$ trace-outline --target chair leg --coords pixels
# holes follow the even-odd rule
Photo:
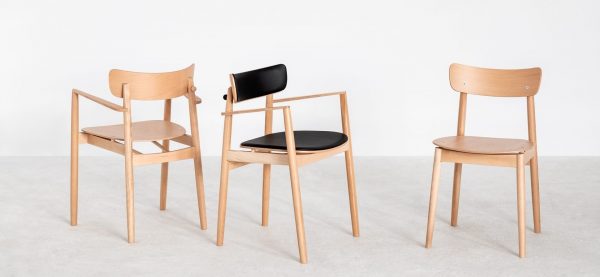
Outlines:
[[[70,223],[73,227],[77,225],[78,209],[78,163],[79,129],[78,124],[79,126],[78,109],[78,98],[77,94],[73,93],[72,95],[71,134],[71,152],[70,185]]]
[[[305,235],[302,205],[300,187],[299,189],[298,170],[296,165],[294,162],[293,166],[291,163],[289,168],[290,172],[294,212],[296,226],[298,246],[299,248],[300,261],[303,265],[307,263],[307,255]]]
[[[264,164],[263,167],[263,180],[262,203],[262,221],[261,225],[266,227],[267,225],[268,227],[269,217],[270,185],[271,165],[269,164]]]
[[[161,176],[160,197],[160,210],[165,210],[166,208],[167,187],[168,177],[168,167],[169,163],[167,162],[161,164]]]
[[[452,201],[451,222],[451,226],[457,226],[458,215],[459,203],[461,183],[462,167],[462,163],[455,163],[454,172],[453,184]]]
[[[199,213],[201,229],[206,231],[207,227],[206,210],[205,199],[205,195],[203,179],[202,165],[201,161],[200,152],[198,151],[196,156],[194,159],[195,178],[196,184],[198,204]]]
[[[440,172],[441,166],[441,157],[442,153],[440,148],[436,148],[435,153],[433,168],[432,178],[431,185],[429,206],[428,219],[425,248],[430,248],[432,244],[432,240],[434,228],[435,218],[435,214],[437,202],[437,198],[439,183]]]
[[[126,152],[130,152],[125,154],[126,188],[126,196],[127,218],[128,240],[129,243],[135,243],[135,227],[134,204],[134,185],[133,166],[131,146],[128,150],[126,147]]]
[[[229,162],[223,156],[222,160],[220,182],[219,200],[218,213],[217,236],[217,246],[223,246],[224,236],[225,221],[226,211],[227,194],[228,184],[229,166]]]
[[[541,233],[541,224],[540,203],[539,186],[538,163],[538,159],[537,154],[530,161],[531,182],[532,200],[533,211],[534,225],[534,233]]]
[[[524,167],[523,154],[519,154],[517,157],[517,197],[518,219],[519,247],[519,257],[524,258],[526,253],[525,230],[525,180]]]
[[[354,167],[352,151],[348,149],[345,153],[345,157],[347,178],[348,185],[349,201],[351,217],[353,237],[359,237],[360,233],[359,228],[359,224],[358,211],[356,189],[355,182]]]

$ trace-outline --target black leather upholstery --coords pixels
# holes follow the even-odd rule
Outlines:
[[[233,74],[237,97],[236,102],[238,102],[254,98],[264,96],[284,90],[287,84],[287,73],[285,65],[281,64],[241,73]]]
[[[296,150],[305,151],[313,151],[330,149],[341,145],[348,141],[348,137],[342,133],[327,131],[294,131],[294,135]],[[242,146],[247,147],[273,149],[286,150],[287,148],[285,138],[285,132],[280,132],[267,135],[246,141],[241,144]]]

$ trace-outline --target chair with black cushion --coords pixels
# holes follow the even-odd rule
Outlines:
[[[432,243],[441,162],[454,163],[454,172],[451,217],[451,226],[457,226],[460,189],[461,184],[462,164],[490,165],[516,168],[519,251],[519,257],[525,257],[525,166],[530,165],[534,230],[535,234],[541,232],[537,145],[534,97],[538,91],[541,79],[541,68],[536,68],[505,70],[480,68],[457,64],[452,64],[449,70],[450,84],[452,89],[460,93],[457,136],[444,137],[432,141],[436,145],[430,196],[429,212],[425,247],[430,248]],[[527,101],[528,139],[514,139],[471,136],[465,136],[465,126],[467,94],[498,97],[525,97]]]
[[[184,69],[178,71],[162,73],[143,73],[118,70],[111,70],[109,76],[109,84],[111,92],[115,97],[122,98],[124,105],[118,105],[85,92],[76,89],[72,89],[71,148],[71,193],[70,197],[71,211],[71,225],[77,225],[78,200],[78,154],[79,144],[90,144],[124,156],[125,166],[126,195],[128,242],[132,244],[135,240],[134,204],[134,183],[133,166],[161,163],[160,210],[165,210],[166,202],[168,167],[168,162],[186,159],[193,159],[201,230],[207,229],[204,189],[200,149],[200,142],[197,119],[197,104],[201,103],[201,99],[195,95],[196,89],[193,82],[194,64]],[[79,130],[79,95],[112,110],[123,114],[123,124],[89,127]],[[155,120],[132,122],[131,117],[132,111],[131,104],[132,100],[164,100],[164,109],[163,120]],[[185,128],[171,121],[171,99],[186,96],[189,110],[191,135],[186,134]],[[133,149],[134,142],[150,142],[158,147],[158,152],[145,154]],[[170,141],[174,141],[189,147],[176,150],[170,149]]]
[[[298,167],[341,153],[345,153],[346,168],[349,196],[352,231],[355,237],[359,237],[359,227],[353,161],[346,92],[336,92],[285,98],[274,99],[273,94],[285,89],[287,82],[287,76],[286,67],[282,64],[237,74],[230,74],[231,86],[224,98],[226,102],[224,125],[218,216],[217,246],[223,245],[228,182],[229,171],[248,164],[256,163],[263,164],[262,221],[262,226],[268,226],[269,197],[271,165],[285,165],[289,167],[292,191],[292,195],[300,259],[300,263],[307,263],[307,255],[301,197],[298,176]],[[325,96],[338,96],[340,100],[342,133],[327,131],[295,131],[292,126],[291,110],[289,106],[274,106],[274,104]],[[231,150],[232,119],[235,114],[265,112],[265,135],[241,143],[241,149]],[[266,97],[266,108],[234,110],[233,104],[260,97]],[[276,109],[282,111],[284,122],[284,132],[273,132],[272,125],[273,113]]]

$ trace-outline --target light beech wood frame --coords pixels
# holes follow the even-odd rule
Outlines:
[[[532,198],[534,229],[535,234],[541,232],[540,206],[536,126],[534,102],[534,96],[538,91],[541,78],[541,69],[537,68],[513,70],[486,69],[457,64],[451,64],[450,69],[450,84],[455,91],[460,92],[457,138],[465,137],[465,129],[467,94],[502,97],[526,97],[527,101],[528,135],[528,143],[523,143],[523,148],[519,150],[504,151],[507,145],[514,145],[515,140],[479,138],[470,141],[462,140],[457,144],[445,148],[435,141],[441,141],[447,138],[443,138],[434,141],[438,146],[435,150],[430,196],[425,248],[430,248],[432,244],[436,207],[441,165],[442,162],[454,163],[454,172],[451,217],[451,226],[457,226],[462,168],[462,164],[472,164],[511,167],[516,168],[517,176],[517,207],[519,248],[518,255],[522,258],[526,256],[525,237],[525,178],[524,169],[526,165],[530,165],[531,175]],[[480,140],[485,142],[478,145],[472,142]],[[487,149],[496,149],[496,154],[491,151],[480,151]],[[479,150],[469,152],[468,148]]]
[[[77,225],[78,199],[78,154],[79,144],[90,144],[124,156],[125,162],[127,233],[127,242],[135,243],[134,184],[133,166],[161,163],[160,211],[166,209],[168,162],[186,159],[194,159],[194,166],[200,224],[202,231],[207,228],[205,200],[196,104],[201,103],[201,99],[195,95],[196,88],[193,82],[193,75],[194,65],[183,70],[166,73],[138,73],[119,70],[112,70],[110,74],[111,79],[110,86],[114,95],[123,98],[123,105],[118,105],[77,89],[72,89],[71,124],[71,177],[70,182],[71,192],[70,196],[71,222],[72,227]],[[80,132],[79,124],[79,95],[117,112],[123,113],[123,125],[87,128]],[[131,103],[133,99],[150,100],[164,100],[164,110],[163,121],[150,121],[142,122],[138,125],[131,122]],[[185,130],[177,125],[170,124],[172,97],[186,96],[189,108],[191,135],[185,134]],[[151,142],[159,148],[161,152],[144,154],[134,149],[133,144],[137,138],[152,136],[159,137]],[[178,150],[170,150],[170,140],[189,146]],[[158,128],[165,125],[172,128],[168,128],[162,133],[156,133]],[[145,95],[143,91],[150,91],[150,95]],[[137,126],[136,133],[131,132]],[[139,139],[136,141],[146,141],[146,139]],[[132,98],[132,90],[136,97]],[[162,143],[157,142],[162,139]]]
[[[335,92],[288,98],[274,99],[272,94],[266,96],[266,103],[265,108],[242,110],[234,111],[235,83],[230,75],[232,86],[228,89],[224,117],[224,128],[221,169],[217,232],[217,245],[222,247],[224,239],[226,208],[229,172],[234,169],[249,164],[256,163],[263,164],[262,220],[260,225],[267,226],[269,221],[269,198],[271,165],[285,165],[289,166],[292,190],[292,194],[300,262],[304,264],[308,262],[298,171],[298,167],[344,152],[345,156],[353,237],[359,237],[359,226],[357,202],[351,141],[351,137],[346,92]],[[349,137],[347,142],[337,147],[319,151],[297,151],[295,147],[291,110],[289,106],[273,106],[274,103],[288,102],[326,96],[338,96],[340,101],[342,132]],[[266,135],[272,133],[273,111],[281,111],[283,115],[287,150],[264,149],[258,148],[249,148],[245,150],[231,150],[232,116],[246,113],[265,112],[265,124],[264,131]]]

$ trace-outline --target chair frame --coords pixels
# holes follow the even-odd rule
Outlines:
[[[490,96],[527,97],[528,140],[533,146],[531,150],[524,153],[512,154],[481,154],[456,151],[436,147],[435,152],[430,194],[427,229],[425,247],[429,249],[432,245],[441,165],[442,162],[454,163],[454,169],[451,216],[451,226],[457,226],[462,169],[462,164],[471,164],[486,165],[516,168],[517,178],[517,205],[518,217],[519,257],[523,258],[526,254],[525,223],[525,166],[530,165],[533,214],[534,228],[534,233],[541,233],[539,182],[536,126],[534,96],[539,86],[538,78],[538,87],[534,87],[535,92],[531,92],[530,87],[525,86],[525,91],[507,93],[503,95],[496,91],[495,95],[481,93],[467,92],[463,89],[453,87],[453,89],[460,92],[459,109],[458,117],[457,136],[465,136],[467,93]],[[453,64],[459,70],[489,70]],[[500,76],[504,70],[490,70],[497,71],[488,74]],[[496,85],[500,84],[507,81],[499,81]],[[469,77],[478,78],[474,74]]]
[[[77,89],[72,89],[71,124],[71,167],[70,190],[70,224],[75,227],[78,223],[78,168],[79,144],[89,144],[125,156],[127,231],[128,243],[135,243],[134,187],[133,166],[161,163],[160,211],[166,209],[167,182],[168,176],[168,162],[186,159],[194,159],[194,164],[200,224],[202,230],[207,229],[205,197],[204,188],[199,135],[196,105],[203,101],[195,95],[196,88],[192,78],[188,78],[187,91],[184,95],[188,98],[190,118],[191,135],[185,134],[175,138],[162,140],[162,144],[156,141],[151,142],[162,151],[158,153],[144,154],[133,148],[131,113],[131,96],[129,84],[123,82],[122,87],[123,104],[119,105]],[[121,144],[118,140],[105,138],[79,131],[79,95],[112,110],[123,114],[124,132],[124,139]],[[171,121],[171,98],[165,93],[163,121]],[[190,147],[177,150],[169,150],[171,140]]]
[[[351,136],[346,92],[333,92],[285,98],[274,99],[272,94],[267,95],[265,108],[240,110],[234,111],[233,107],[236,93],[233,75],[229,75],[232,86],[228,89],[225,110],[222,114],[224,118],[224,129],[221,168],[217,233],[217,246],[223,246],[229,171],[253,163],[263,164],[262,218],[261,226],[268,226],[269,216],[269,201],[271,165],[285,165],[289,166],[295,220],[300,261],[303,265],[308,262],[301,197],[298,173],[298,167],[344,152],[345,159],[353,237],[359,237],[359,224],[353,160],[351,142]],[[334,148],[317,151],[297,151],[295,145],[291,111],[290,106],[274,106],[274,104],[327,96],[339,96],[340,102],[342,130],[348,138],[347,142]],[[231,150],[232,119],[234,115],[259,112],[265,112],[265,126],[264,131],[265,135],[272,133],[273,115],[274,110],[281,110],[283,114],[287,151],[283,150],[252,148],[248,150]]]

